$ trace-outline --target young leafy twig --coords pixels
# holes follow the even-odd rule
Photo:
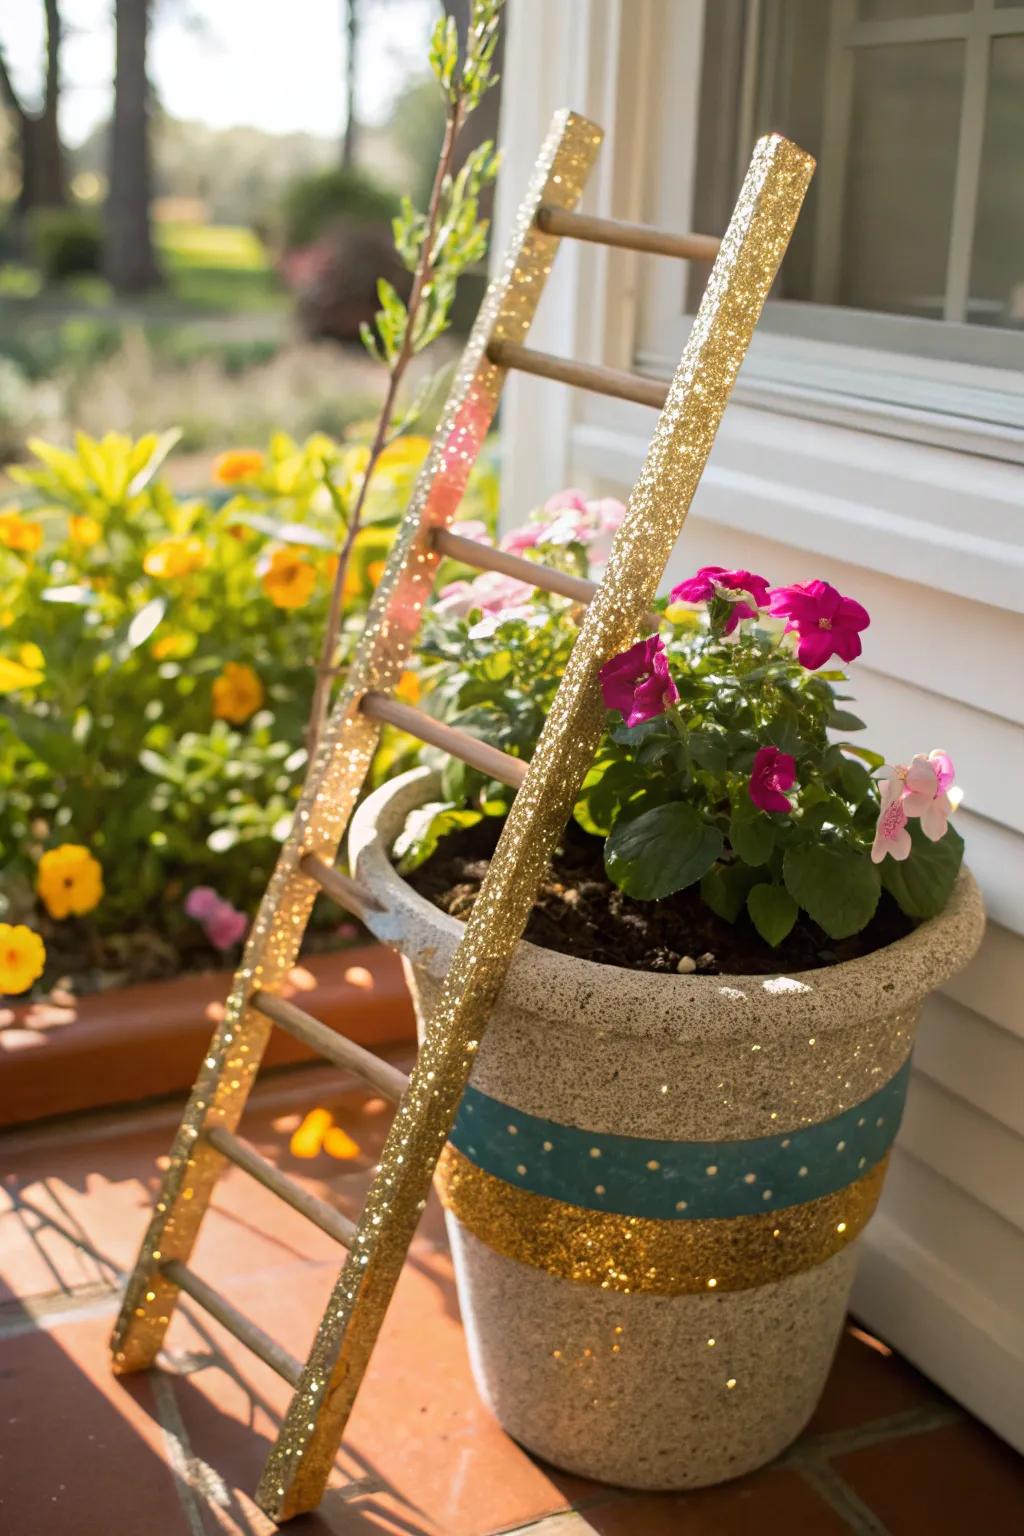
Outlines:
[[[364,325],[363,340],[371,354],[387,366],[388,381],[361,483],[351,508],[331,590],[321,659],[317,671],[307,739],[312,757],[326,720],[341,630],[347,570],[360,528],[373,473],[389,439],[399,394],[411,360],[447,328],[458,276],[486,252],[487,222],[477,215],[479,194],[497,172],[497,158],[490,143],[479,145],[456,176],[452,174],[456,143],[464,122],[496,80],[491,71],[503,0],[474,0],[460,69],[456,27],[453,18],[439,18],[432,35],[429,62],[442,90],[446,108],[445,129],[426,214],[418,214],[407,197],[394,224],[396,250],[414,277],[407,305],[383,278],[377,285],[381,308],[376,318],[376,332]]]

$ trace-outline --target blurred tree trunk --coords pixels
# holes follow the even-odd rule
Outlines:
[[[146,55],[150,0],[115,0],[116,40],[114,110],[110,141],[109,191],[105,208],[103,272],[118,293],[139,293],[159,285],[161,280],[154,253],[150,219],[151,181],[149,135],[150,90],[146,70]]]
[[[66,196],[63,150],[59,134],[60,58],[61,24],[57,0],[44,0],[46,27],[45,83],[42,106],[38,113],[29,112],[15,90],[0,51],[0,99],[15,118],[18,131],[21,165],[21,185],[16,205],[19,222],[36,207],[63,205]]]
[[[357,158],[359,134],[359,126],[356,110],[357,59],[361,20],[360,11],[360,0],[342,0],[344,14],[346,37],[345,77],[346,81],[346,122],[342,144],[341,164],[345,170],[354,168]]]

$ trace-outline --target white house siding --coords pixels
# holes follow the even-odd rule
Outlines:
[[[1024,536],[1020,433],[985,433],[942,414],[891,412],[852,397],[827,408],[743,376],[668,574],[670,580],[707,563],[754,568],[778,583],[822,577],[862,601],[873,615],[853,684],[872,744],[894,761],[941,744],[953,754],[967,798],[958,820],[992,920],[979,958],[926,1006],[906,1116],[880,1211],[866,1236],[854,1303],[858,1315],[1011,1442],[1024,1450]],[[555,106],[570,105],[602,124],[608,137],[583,208],[687,228],[701,22],[701,0],[621,0],[512,0],[504,88],[504,164],[496,249]],[[625,495],[641,462],[654,416],[640,407],[581,395],[541,381],[512,379],[505,394],[503,516],[510,525],[551,492],[570,482]],[[672,322],[658,336],[658,305],[682,287],[670,264],[565,247],[529,342],[544,349],[624,367],[678,351],[682,330]],[[961,369],[964,401],[982,377]],[[637,82],[638,55],[651,75],[646,90]]]

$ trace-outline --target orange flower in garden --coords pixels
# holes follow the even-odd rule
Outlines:
[[[224,719],[235,725],[243,724],[263,705],[265,694],[262,682],[254,670],[246,664],[228,662],[223,671],[212,683],[213,713],[216,719]]]
[[[217,483],[228,485],[255,478],[262,471],[265,461],[265,455],[257,450],[242,449],[228,451],[218,456],[213,465],[213,478]]]
[[[11,925],[0,922],[0,994],[18,994],[27,991],[43,972],[45,961],[45,947],[39,935],[25,925]]]
[[[71,915],[81,916],[93,910],[103,897],[102,867],[85,846],[65,844],[43,853],[38,865],[36,889],[50,916],[61,920]]]
[[[316,583],[316,571],[314,566],[291,549],[280,549],[272,555],[269,567],[262,578],[263,589],[274,604],[280,608],[293,609],[303,606],[310,596]]]
[[[207,552],[202,539],[197,534],[184,537],[170,538],[151,547],[144,556],[143,567],[146,573],[159,579],[173,579],[188,575],[202,568],[207,562]]]
[[[68,533],[70,540],[87,548],[97,544],[102,534],[102,528],[100,522],[88,515],[71,514],[68,520]]]
[[[154,641],[150,648],[152,656],[159,661],[183,659],[192,653],[196,645],[195,635],[173,631],[162,635]]]
[[[39,549],[42,539],[42,530],[40,526],[23,518],[15,508],[0,512],[0,543],[12,550],[23,553],[32,553]]]
[[[405,669],[402,673],[394,691],[395,697],[406,703],[413,705],[418,704],[421,694],[421,688],[419,676],[414,670]]]

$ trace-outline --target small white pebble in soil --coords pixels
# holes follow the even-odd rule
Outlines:
[[[676,968],[677,972],[681,974],[689,974],[695,972],[697,968],[697,963],[693,957],[688,955],[684,955],[678,960]]]

